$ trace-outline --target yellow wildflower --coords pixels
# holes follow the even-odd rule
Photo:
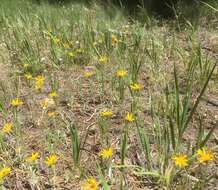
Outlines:
[[[116,76],[122,78],[125,77],[127,75],[127,71],[122,69],[121,69],[119,70],[118,70],[116,75],[118,75]]]
[[[211,151],[206,151],[205,148],[201,148],[203,149],[199,149],[197,152],[198,157],[197,158],[200,163],[204,163],[209,161],[213,161],[215,158],[215,154]]]
[[[50,118],[55,116],[56,114],[56,112],[54,111],[49,111],[47,114],[49,118],[50,116]]]
[[[25,68],[29,67],[29,65],[30,64],[26,63],[22,66]]]
[[[12,100],[11,103],[12,106],[17,107],[23,105],[23,101],[21,99],[17,98],[16,98]]]
[[[57,37],[55,37],[54,36],[53,41],[55,44],[60,44],[61,40]]]
[[[111,37],[111,40],[112,46],[116,46],[118,42],[118,38],[113,34]]]
[[[32,75],[29,73],[28,73],[24,75],[27,80],[31,80],[32,79]]]
[[[101,56],[99,59],[99,63],[101,64],[105,64],[108,63],[109,60],[107,56]]]
[[[103,37],[99,39],[98,38],[98,43],[101,44],[103,44],[104,40]]]
[[[75,52],[79,54],[84,53],[84,50],[80,48],[78,48],[78,50],[77,48]]]
[[[68,56],[73,58],[74,56],[75,58],[75,53],[74,52],[70,52],[69,51]]]
[[[176,155],[172,157],[173,162],[174,160],[175,165],[181,168],[188,166],[188,162],[187,155],[183,154],[178,154],[180,155]]]
[[[4,134],[5,133],[7,134],[11,133],[12,129],[12,123],[5,123],[3,126],[2,130]]]
[[[51,92],[50,91],[49,96],[50,98],[54,98],[58,96],[57,92],[55,91]]]
[[[141,85],[137,83],[133,83],[135,84],[131,84],[130,87],[132,90],[137,91],[141,90],[143,88],[142,85]]]
[[[98,45],[98,43],[97,42],[93,42],[93,45],[94,47]]]
[[[110,146],[110,148],[107,148],[100,151],[99,155],[104,159],[108,159],[113,156],[113,150]]]
[[[0,172],[0,180],[2,180],[8,175],[11,173],[11,168],[9,167],[5,167],[1,169]]]
[[[49,98],[45,98],[40,104],[42,108],[43,109],[47,109],[49,107],[53,106],[55,103],[53,99]]]
[[[131,122],[135,121],[135,118],[133,114],[128,112],[125,118],[125,119],[127,122]]]
[[[45,77],[40,75],[36,77],[35,78],[35,89],[38,90],[42,90],[43,86],[44,86],[45,78]]]
[[[53,155],[48,156],[45,161],[45,164],[49,167],[50,167],[56,164],[58,159],[57,155],[53,154]]]
[[[85,73],[84,71],[84,76],[88,78],[94,75],[95,73],[90,71],[86,71]]]
[[[64,48],[69,49],[70,48],[70,44],[66,42],[63,44]]]
[[[82,190],[98,190],[98,184],[96,180],[97,179],[95,179],[92,177],[91,177],[87,179],[82,188]]]
[[[29,162],[33,162],[38,159],[39,155],[39,153],[37,152],[32,152],[34,153],[30,153],[32,154],[26,158],[26,161]]]
[[[104,117],[108,118],[113,116],[113,112],[110,110],[105,110],[107,111],[103,111],[99,114],[103,117]]]

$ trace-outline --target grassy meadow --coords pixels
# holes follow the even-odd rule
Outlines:
[[[76,3],[63,5],[43,3],[39,4],[29,0],[0,0],[0,190],[19,190],[150,190],[218,190],[218,162],[217,158],[218,148],[218,3],[199,3],[198,8],[186,7],[175,9],[175,18],[166,20],[159,17],[149,16],[142,8],[136,17],[129,16],[124,9],[120,9],[113,6],[103,7],[98,4],[87,6],[81,3]]]

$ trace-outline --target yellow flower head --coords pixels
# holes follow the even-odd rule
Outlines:
[[[69,51],[68,56],[72,58],[75,57],[76,54],[74,52],[70,52]]]
[[[5,123],[3,126],[2,130],[4,134],[5,133],[8,134],[12,132],[12,123]]]
[[[206,151],[205,148],[201,148],[203,149],[199,149],[197,152],[198,157],[197,158],[200,163],[206,163],[206,162],[215,160],[215,154],[211,151]]]
[[[23,66],[24,68],[28,68],[29,66],[29,64],[28,63],[24,63]]]
[[[113,112],[110,110],[105,110],[107,111],[103,111],[99,114],[103,117],[108,118],[113,116]]]
[[[78,50],[77,48],[75,52],[78,54],[80,54],[84,53],[84,50],[80,48],[78,48]]]
[[[26,158],[26,161],[29,162],[33,162],[38,159],[39,155],[39,153],[37,152],[33,152],[31,155]]]
[[[131,122],[135,121],[135,118],[133,114],[128,112],[125,118],[125,119],[127,122]]]
[[[87,79],[88,78],[94,75],[95,73],[90,71],[86,71],[85,73],[84,71],[84,75]]]
[[[133,91],[139,91],[144,87],[138,83],[133,83],[135,84],[131,84],[130,87]]]
[[[101,44],[103,44],[104,40],[102,36],[101,38],[98,39],[98,43]]]
[[[82,190],[98,190],[98,184],[95,178],[91,177],[90,178],[89,177],[83,185]]]
[[[0,180],[2,180],[8,175],[11,173],[11,168],[9,167],[5,167],[1,169],[0,172]]]
[[[93,46],[96,47],[98,44],[98,42],[93,42]]]
[[[49,167],[50,167],[56,164],[58,159],[57,155],[53,154],[53,155],[48,156],[45,161],[45,164]]]
[[[49,107],[53,106],[55,103],[53,99],[49,98],[45,98],[40,104],[43,110],[44,108],[44,110],[47,109]]]
[[[54,36],[53,41],[55,44],[60,44],[61,41],[62,40],[57,37],[55,37]]]
[[[51,92],[49,93],[49,97],[52,98],[58,97],[58,95],[56,91]]]
[[[70,48],[70,44],[67,42],[66,41],[63,45],[64,48],[69,49]]]
[[[101,56],[99,59],[99,63],[103,65],[107,63],[108,63],[109,60],[107,56]]]
[[[14,107],[17,107],[23,105],[23,101],[21,99],[17,98],[16,98],[11,101],[11,105]]]
[[[35,89],[38,90],[42,90],[43,86],[44,86],[45,78],[45,77],[40,75],[36,77],[35,78]]]
[[[127,71],[122,69],[118,70],[116,74],[118,78],[119,77],[122,78],[126,76],[127,75]]]
[[[55,117],[56,113],[55,111],[49,111],[47,114],[49,118]]]
[[[176,155],[172,157],[173,162],[174,160],[175,165],[181,168],[188,166],[188,160],[187,155],[183,154],[179,154],[181,155]]]
[[[29,73],[28,73],[24,75],[27,80],[31,80],[32,79],[32,75]]]
[[[118,38],[113,34],[111,37],[111,40],[112,46],[116,46],[118,42]]]
[[[107,148],[100,151],[99,155],[104,159],[108,159],[113,156],[113,150],[110,146],[110,148]]]

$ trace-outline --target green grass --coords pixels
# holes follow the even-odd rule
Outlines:
[[[79,3],[69,4],[62,6],[56,4],[52,5],[47,3],[36,4],[31,1],[6,1],[0,0],[0,68],[0,124],[1,128],[0,137],[0,185],[2,189],[47,189],[85,189],[83,184],[92,182],[103,189],[205,189],[209,188],[214,189],[217,185],[215,174],[217,168],[216,164],[217,144],[217,121],[218,114],[216,100],[218,96],[217,87],[218,81],[217,56],[218,38],[216,33],[217,23],[217,3],[210,4],[200,3],[197,15],[192,15],[194,6],[188,8],[179,6],[175,12],[177,16],[171,20],[163,20],[153,16],[149,16],[141,10],[140,19],[132,18],[123,10],[113,7],[105,9],[97,3],[89,6]],[[173,156],[187,156],[187,167],[180,167],[175,163]],[[199,149],[205,149],[211,158],[209,162],[200,163]],[[18,97],[23,101],[23,105],[14,107],[10,104],[11,100]],[[40,155],[31,161],[27,158],[35,151]],[[48,155],[53,158],[51,166],[46,162]],[[5,123],[12,123],[12,129],[6,130]],[[120,70],[127,72],[124,76],[117,76]],[[9,173],[2,173],[2,168],[11,169]],[[46,80],[40,84],[38,75]],[[57,92],[57,96],[51,97],[51,92]],[[95,179],[87,180],[90,176]],[[42,87],[41,91],[35,88]]]

